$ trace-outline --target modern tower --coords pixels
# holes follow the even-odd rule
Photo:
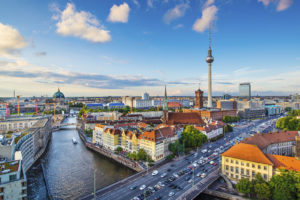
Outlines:
[[[247,82],[248,83],[240,83],[239,86],[239,99],[241,100],[245,99],[250,100],[251,98],[251,84]]]
[[[209,25],[209,43],[208,56],[206,57],[206,61],[208,64],[208,102],[207,106],[208,108],[212,108],[213,107],[212,104],[212,88],[211,71],[211,64],[214,60],[214,57],[212,56],[211,43],[211,28]]]
[[[164,101],[163,110],[168,110],[168,105],[167,92],[166,86],[165,84],[165,88]]]

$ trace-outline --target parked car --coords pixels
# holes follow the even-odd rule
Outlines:
[[[130,190],[133,190],[137,188],[137,186],[132,186],[131,185]]]
[[[161,178],[164,178],[167,174],[168,173],[163,173],[162,175],[161,173]]]
[[[206,176],[205,172],[204,174],[203,172],[201,175],[201,178],[205,178]]]
[[[174,196],[175,193],[171,191],[171,193],[170,191],[168,196],[170,196],[168,197]]]

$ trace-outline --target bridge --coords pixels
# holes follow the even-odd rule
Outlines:
[[[70,129],[76,129],[76,127],[77,123],[57,123],[53,125],[52,128],[54,130]]]

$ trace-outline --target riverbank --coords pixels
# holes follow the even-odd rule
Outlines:
[[[144,170],[144,168],[140,166],[138,162],[133,161],[127,158],[120,155],[114,154],[114,153],[99,146],[97,146],[88,141],[88,139],[83,132],[84,131],[80,128],[77,128],[78,133],[85,146],[91,150],[92,150],[105,156],[106,157],[111,159],[133,170],[137,172],[140,172]]]

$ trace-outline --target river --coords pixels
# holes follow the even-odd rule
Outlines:
[[[44,164],[50,193],[54,199],[76,199],[81,196],[89,194],[93,192],[94,184],[94,170],[96,170],[96,189],[102,188],[115,182],[134,174],[135,172],[99,154],[87,149],[81,141],[76,129],[69,129],[65,130],[60,130],[52,133],[52,138],[49,144],[47,151],[42,158]],[[47,199],[47,193],[43,178],[40,161],[31,168],[27,174],[28,182],[28,199]],[[63,123],[72,123],[77,120],[74,118],[67,118]],[[76,145],[72,143],[72,138],[75,137],[78,142]]]

